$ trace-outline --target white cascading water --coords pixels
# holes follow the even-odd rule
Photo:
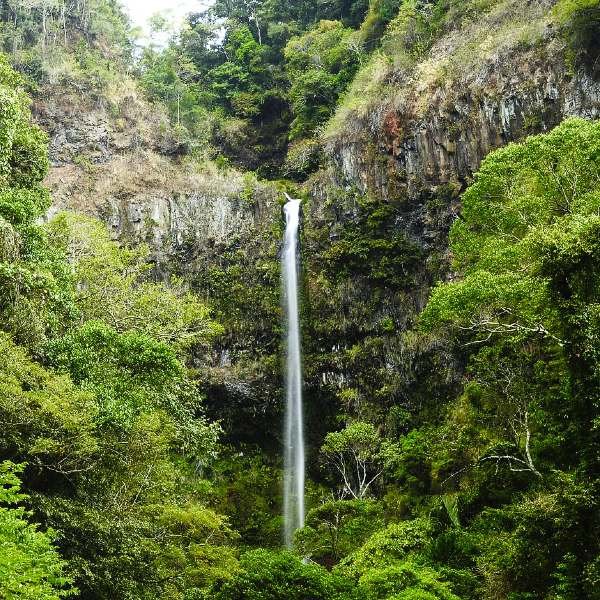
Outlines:
[[[284,207],[286,225],[282,258],[283,295],[286,323],[286,395],[284,445],[284,541],[287,548],[292,546],[294,532],[304,525],[305,449],[304,444],[301,363],[301,352],[298,301],[298,273],[299,269],[298,250],[298,236],[300,217],[300,200],[294,200],[288,197],[288,201]]]

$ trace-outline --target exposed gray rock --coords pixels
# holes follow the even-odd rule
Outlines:
[[[130,80],[124,79],[120,97],[112,101],[94,98],[94,91],[80,88],[67,89],[65,82],[60,86],[46,85],[37,91],[33,109],[34,119],[49,133],[51,165],[62,166],[70,164],[90,165],[106,163],[116,156],[140,150],[153,150],[167,156],[177,156],[186,152],[186,146],[173,132],[166,115],[151,106],[142,99]]]
[[[242,183],[240,178],[232,175],[225,189],[215,186],[212,192],[192,188],[186,193],[177,193],[172,196],[148,193],[120,198],[113,196],[107,197],[102,216],[109,226],[114,238],[136,243],[144,242],[150,245],[157,263],[165,270],[171,262],[184,259],[188,262],[206,253],[214,257],[240,240],[249,237],[261,227],[261,221],[266,213],[276,210],[276,196],[265,187],[260,198],[252,204],[241,199]]]
[[[413,114],[411,106],[388,106],[352,125],[352,132],[330,139],[327,149],[339,173],[340,181],[358,187],[362,192],[375,191],[384,198],[392,200],[403,197],[410,201],[416,199],[424,192],[433,192],[440,184],[468,182],[486,155],[492,150],[512,141],[517,141],[530,134],[548,131],[570,115],[593,119],[600,117],[600,82],[582,71],[571,77],[558,56],[555,62],[549,60],[532,71],[515,72],[513,60],[499,65],[494,74],[493,87],[487,87],[484,80],[475,88],[463,85],[461,81],[455,82],[452,89],[441,97],[434,98],[423,116]]]

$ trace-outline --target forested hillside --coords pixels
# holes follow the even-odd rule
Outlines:
[[[298,0],[219,0],[191,15],[165,46],[141,45],[117,0],[0,0],[0,598],[8,600],[449,600],[572,600],[600,598],[600,3],[596,0]],[[283,549],[284,335],[280,266],[286,193],[300,199],[300,310],[306,451],[306,517],[291,546]],[[155,18],[157,34],[167,21]]]

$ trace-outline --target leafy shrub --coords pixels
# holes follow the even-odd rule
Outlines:
[[[309,174],[317,170],[322,160],[322,149],[319,140],[314,138],[298,140],[290,145],[283,168],[284,174],[292,179],[301,181],[306,178]]]
[[[98,220],[71,213],[63,212],[54,217],[45,227],[51,244],[58,252],[68,257],[72,268],[72,277],[77,288],[76,297],[80,321],[100,320],[121,332],[136,331],[171,345],[181,353],[204,347],[222,332],[222,327],[212,320],[209,309],[186,288],[182,280],[173,278],[167,283],[148,282],[150,268],[150,256],[148,247],[143,245],[133,249],[122,247],[111,239],[105,225]]]
[[[375,529],[383,526],[382,506],[375,500],[329,500],[310,510],[307,515],[305,527],[295,534],[295,543],[301,554],[323,562],[337,561],[362,545]]]
[[[285,49],[286,69],[291,82],[289,96],[294,118],[291,124],[290,136],[292,140],[310,136],[315,132],[316,128],[325,122],[332,113],[340,94],[346,89],[360,63],[362,48],[356,40],[352,31],[336,21],[321,21],[315,28],[301,36],[290,40]]]
[[[376,568],[369,571],[359,579],[360,588],[364,595],[365,600],[389,600],[417,598],[443,600],[461,600],[452,593],[448,584],[440,580],[440,575],[430,568],[417,563],[404,562],[384,568]]]
[[[264,550],[253,550],[241,556],[240,563],[241,571],[232,580],[217,587],[211,597],[218,600],[352,600],[353,594],[350,582],[345,582],[318,565],[306,563],[293,554],[284,552],[277,553]]]
[[[37,525],[29,523],[26,518],[30,516],[24,508],[15,506],[27,499],[26,495],[20,493],[20,481],[17,475],[23,468],[5,460],[0,467],[0,596],[9,600],[54,600],[73,595],[76,591],[70,586],[71,580],[63,575],[66,565],[59,555],[53,544],[54,533],[51,529],[45,532],[40,531]]]
[[[432,522],[425,518],[420,518],[410,521],[405,521],[389,525],[385,528],[376,532],[367,540],[363,546],[342,560],[334,571],[352,579],[357,580],[372,570],[394,565],[404,560],[412,553],[422,550],[431,539],[432,533]]]

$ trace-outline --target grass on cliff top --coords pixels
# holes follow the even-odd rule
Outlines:
[[[325,128],[323,135],[326,140],[353,130],[352,121],[363,119],[376,107],[389,103],[411,107],[416,116],[424,113],[432,100],[434,92],[445,90],[448,95],[452,84],[458,81],[467,85],[476,83],[476,77],[486,65],[494,64],[516,47],[531,47],[540,41],[551,18],[549,7],[534,3],[525,3],[521,0],[505,0],[492,2],[488,0],[471,0],[461,3],[453,3],[441,19],[434,14],[420,15],[416,10],[402,12],[390,24],[384,36],[381,48],[373,54],[365,66],[360,70],[334,115]],[[414,4],[408,0],[405,5]]]
[[[46,183],[51,190],[57,206],[90,214],[104,209],[107,199],[135,199],[147,206],[158,199],[196,194],[202,197],[244,202],[252,206],[258,198],[267,198],[274,203],[280,195],[276,185],[257,179],[253,173],[242,173],[232,168],[222,169],[214,161],[197,159],[190,157],[186,160],[176,161],[150,150],[116,156],[106,163],[82,165],[78,164],[55,168],[50,171]]]

